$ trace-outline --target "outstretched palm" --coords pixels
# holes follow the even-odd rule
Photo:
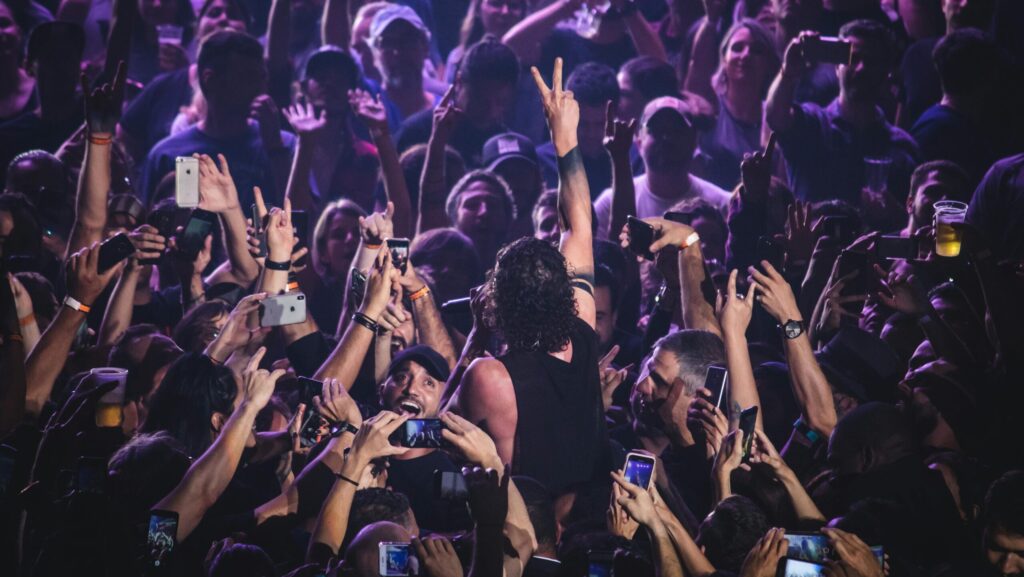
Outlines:
[[[349,102],[352,109],[361,120],[371,129],[387,129],[387,118],[386,111],[379,95],[374,99],[370,94],[363,90],[357,89],[349,91]]]
[[[292,105],[283,111],[284,116],[300,138],[314,136],[319,134],[326,124],[326,116],[324,111],[317,115],[312,105],[308,103],[304,105],[300,104]]]
[[[195,155],[199,160],[199,177],[200,207],[211,212],[221,213],[239,206],[237,190],[231,175],[228,163],[224,155],[218,153],[218,159],[220,163],[220,167],[207,155]]]

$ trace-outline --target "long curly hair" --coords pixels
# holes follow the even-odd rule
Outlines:
[[[521,238],[502,249],[498,254],[496,267],[489,273],[486,286],[488,301],[485,318],[489,325],[500,332],[511,350],[554,352],[563,350],[569,341],[577,311],[577,307],[571,284],[572,277],[562,254],[551,244],[535,238]]]

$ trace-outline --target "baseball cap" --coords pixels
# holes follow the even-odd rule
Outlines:
[[[306,79],[319,75],[329,70],[336,70],[347,76],[353,77],[353,85],[358,74],[358,68],[352,56],[341,48],[331,45],[321,47],[310,55],[306,61],[302,77]]]
[[[407,6],[398,4],[391,4],[376,13],[371,23],[369,35],[371,39],[375,39],[381,35],[387,27],[397,20],[403,20],[407,22],[423,33],[428,42],[431,37],[430,32],[416,12],[411,8]]]
[[[508,132],[496,135],[487,140],[482,149],[482,164],[492,170],[503,161],[516,158],[528,161],[535,165],[539,162],[535,147],[531,141],[523,135],[512,132]]]
[[[692,119],[693,111],[687,103],[677,98],[670,96],[663,96],[654,99],[647,104],[644,109],[641,118],[640,126],[645,128],[655,114],[666,110],[671,111],[679,115],[687,125],[692,127],[693,123]]]
[[[447,362],[440,354],[430,347],[426,345],[414,345],[403,350],[394,357],[388,369],[388,376],[392,375],[397,369],[400,366],[407,361],[413,361],[420,365],[433,377],[441,381],[447,381],[449,376],[449,367]]]

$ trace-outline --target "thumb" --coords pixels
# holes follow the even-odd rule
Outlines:
[[[389,201],[387,204],[385,213],[385,217],[390,220],[393,216],[394,212],[394,203]]]

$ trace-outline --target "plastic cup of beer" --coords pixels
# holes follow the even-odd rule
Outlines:
[[[160,24],[156,26],[158,43],[161,44],[171,44],[181,46],[183,39],[183,34],[184,30],[182,26],[171,24]]]
[[[95,419],[97,427],[118,427],[122,424],[127,374],[127,369],[112,367],[92,368],[89,378],[97,383],[116,382],[116,386],[105,394],[98,402],[95,415]]]
[[[946,257],[954,257],[959,256],[961,250],[962,232],[954,228],[952,224],[964,222],[966,213],[968,207],[966,203],[955,201],[939,201],[934,204],[935,222],[936,255]]]
[[[865,187],[870,191],[876,193],[886,192],[887,188],[887,182],[892,160],[887,157],[864,157],[865,183]]]

